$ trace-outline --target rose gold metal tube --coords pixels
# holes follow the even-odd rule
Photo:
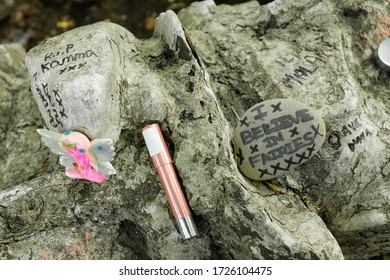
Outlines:
[[[152,124],[142,129],[142,133],[145,141],[154,166],[158,173],[175,219],[177,222],[181,233],[184,239],[190,238],[199,234],[198,233],[194,221],[193,221],[191,212],[175,172],[172,159],[170,155],[164,139],[159,124]]]

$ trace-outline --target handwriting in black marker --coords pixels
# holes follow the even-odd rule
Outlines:
[[[282,167],[280,167],[280,162],[278,162],[274,165],[270,165],[270,167],[274,169],[273,174],[273,175],[277,174],[275,173],[280,170],[281,171],[286,171],[290,170]]]
[[[299,135],[299,133],[297,129],[299,128],[295,127],[291,130],[289,130],[290,134],[291,132],[290,137],[295,137],[293,136]]]
[[[52,98],[49,92],[48,85],[47,83],[43,84],[42,83],[42,87],[46,97],[49,101],[51,107],[53,107],[55,105],[52,100]]]
[[[293,157],[294,157],[293,155],[291,156],[287,159],[284,160],[285,164],[286,162],[287,164],[286,170],[287,169],[289,170],[291,165],[296,164],[297,164],[297,163],[293,161]]]
[[[256,145],[252,146],[250,146],[251,152],[252,154],[258,152],[259,152],[258,145],[257,143]]]
[[[57,56],[52,53],[49,55],[45,56],[45,61],[46,63],[42,63],[41,66],[41,72],[44,73],[56,68],[65,66],[70,63],[79,63],[80,60],[83,60],[95,57],[99,57],[95,52],[91,50],[86,50],[88,51],[69,54],[67,52],[67,56],[57,59]],[[75,70],[72,68],[78,66],[76,65],[72,65],[71,67],[70,65],[70,70]],[[46,62],[48,59],[50,61]]]
[[[368,129],[359,130],[363,125],[357,117],[352,121],[348,122],[348,123],[343,125],[339,131],[335,130],[330,132],[327,142],[335,150],[339,150],[342,146],[342,140],[346,138],[348,142],[347,145],[351,152],[355,152],[356,145],[363,143],[367,138],[369,136],[373,133]],[[350,140],[347,139],[352,137],[354,137]]]
[[[262,107],[263,109],[264,105],[260,103],[260,104],[251,110],[251,112],[256,112],[256,115],[254,117],[255,120],[263,120],[264,117],[267,116],[267,112],[262,112]]]
[[[49,116],[49,123],[55,128],[59,127],[58,126],[58,124],[55,120],[51,112],[51,109],[48,109],[47,112]]]
[[[271,175],[271,173],[269,173],[267,168],[263,169],[258,169],[258,170],[260,173],[260,178],[264,177],[266,175]]]
[[[79,69],[83,67],[88,63],[86,62],[84,63],[79,63],[78,68]]]
[[[249,123],[248,125],[247,120],[249,118],[245,117],[244,119],[240,120],[240,126],[246,125],[244,126],[249,127]]]
[[[307,150],[309,153],[308,157],[310,158],[311,155],[313,155],[311,154],[315,152],[315,143],[313,143],[313,145],[311,147],[307,148]]]
[[[60,96],[58,92],[60,91],[57,89],[53,89],[53,92],[58,105],[60,108],[60,114],[62,118],[68,118],[66,114],[65,113],[65,109],[62,103],[63,102],[61,97]]]
[[[37,85],[35,85],[35,87],[36,91],[39,96],[41,100],[43,105],[45,108],[48,107],[49,104],[46,99],[42,93],[42,92],[39,86]]]
[[[273,109],[272,113],[273,111],[273,113],[279,111],[280,112],[283,110],[279,107],[281,106],[281,102],[280,102],[276,104],[271,104],[271,106]]]
[[[313,129],[314,133],[314,137],[315,139],[317,135],[318,135],[322,136],[320,137],[325,136],[319,132],[319,123],[316,128],[314,125],[311,125],[312,130]]]
[[[294,154],[299,158],[298,164],[299,164],[303,161],[308,159],[310,157],[306,156],[306,152],[304,152],[300,154],[298,153]]]

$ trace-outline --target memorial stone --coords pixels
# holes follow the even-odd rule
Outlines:
[[[49,129],[59,133],[69,130],[82,132],[91,139],[102,138],[111,138],[115,143],[119,137],[120,131],[120,116],[119,101],[120,91],[118,79],[122,70],[119,51],[116,42],[121,41],[120,35],[125,29],[116,24],[97,23],[93,32],[91,28],[82,27],[77,29],[77,32],[69,32],[45,41],[28,52],[26,59],[26,64],[31,80],[31,90],[38,103],[38,107]]]
[[[259,103],[250,108],[241,118],[234,134],[235,150],[239,167],[242,173],[252,180],[268,180],[283,174],[302,164],[312,157],[321,147],[325,139],[325,124],[319,115],[313,110],[304,104],[297,101],[285,99],[274,99]]]

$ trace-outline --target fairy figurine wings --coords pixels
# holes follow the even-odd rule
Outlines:
[[[106,179],[108,175],[117,174],[110,162],[114,159],[115,154],[112,139],[95,139],[91,141],[82,133],[74,131],[66,131],[63,133],[58,133],[43,129],[39,129],[37,130],[46,146],[48,146],[53,153],[60,155],[60,164],[66,167],[65,174],[71,178],[78,179],[85,179],[94,182],[102,182]]]

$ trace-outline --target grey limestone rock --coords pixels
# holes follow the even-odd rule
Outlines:
[[[385,78],[387,74],[381,71],[371,59],[372,51],[377,45],[374,29],[379,21],[388,21],[383,15],[387,8],[386,3],[321,1],[276,1],[264,6],[251,2],[234,6],[216,6],[212,0],[195,3],[179,14],[180,22],[174,13],[169,11],[158,16],[154,37],[140,41],[126,30],[111,23],[99,23],[70,31],[39,46],[28,54],[29,72],[35,74],[33,59],[39,62],[48,51],[47,46],[56,51],[71,44],[85,51],[89,49],[101,57],[102,65],[110,65],[107,72],[92,66],[80,72],[85,79],[81,84],[89,88],[95,80],[119,100],[119,117],[114,123],[114,131],[120,131],[116,145],[117,155],[113,162],[118,173],[102,184],[70,179],[65,176],[56,156],[45,149],[35,130],[51,123],[40,115],[32,94],[28,92],[29,78],[20,61],[24,56],[20,46],[1,46],[0,60],[9,61],[5,69],[0,68],[0,83],[6,84],[0,95],[0,106],[13,114],[1,114],[0,124],[6,146],[1,146],[0,237],[0,255],[2,259],[298,259],[343,259],[343,252],[347,258],[364,258],[387,253],[389,193],[389,135],[386,120],[389,109]],[[235,111],[239,116],[256,103],[273,98],[286,98],[298,100],[317,110],[324,119],[328,133],[324,147],[316,155],[293,171],[268,183],[274,190],[249,180],[239,172],[231,141],[238,120]],[[183,241],[176,227],[158,177],[150,161],[141,133],[142,127],[155,122],[160,123],[200,233],[199,237]],[[62,80],[56,68],[50,74],[39,78],[54,84],[61,80],[62,89],[79,80],[76,73]],[[92,46],[81,42],[80,34],[102,34]],[[80,122],[82,115],[99,114],[91,109],[66,115]],[[93,124],[97,131],[108,129],[103,117]],[[63,103],[71,109],[75,100],[70,99]],[[97,53],[99,46],[109,46],[106,52]],[[358,31],[354,31],[356,20],[360,23]],[[15,61],[9,58],[11,54],[17,54]]]
[[[42,151],[42,146],[36,133],[36,129],[43,125],[35,100],[31,99],[31,94],[29,90],[30,83],[26,75],[27,73],[23,61],[25,54],[23,47],[17,44],[0,45],[0,148],[0,191],[24,182],[44,171],[50,170],[45,157],[46,152]]]

